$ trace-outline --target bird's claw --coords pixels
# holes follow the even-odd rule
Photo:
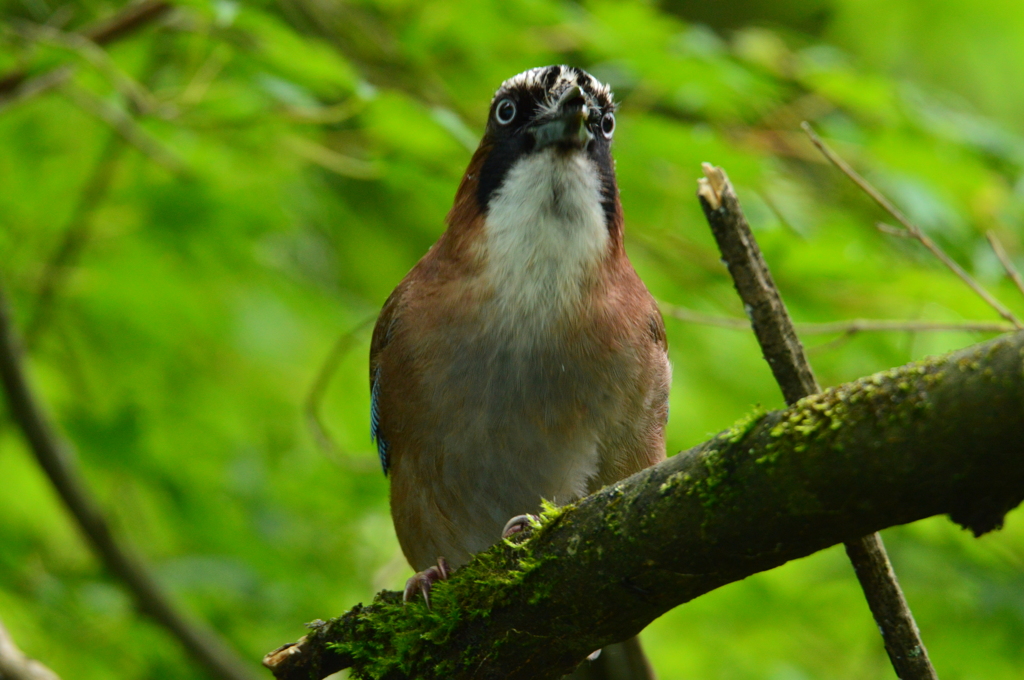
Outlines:
[[[506,539],[525,530],[525,529],[538,519],[535,515],[525,514],[513,517],[507,522],[502,532],[502,539]]]
[[[431,609],[430,600],[430,594],[433,583],[448,579],[450,572],[448,564],[444,557],[438,557],[437,564],[415,574],[407,580],[403,595],[403,603],[407,603],[418,592],[422,595],[427,609]]]

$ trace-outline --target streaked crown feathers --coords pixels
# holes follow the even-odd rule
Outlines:
[[[613,111],[615,106],[612,92],[609,86],[601,82],[585,71],[576,67],[560,65],[533,68],[518,74],[504,81],[492,99],[492,103],[511,92],[520,91],[528,91],[533,94],[542,109],[553,106],[564,91],[577,84],[588,99],[588,103],[604,111]]]

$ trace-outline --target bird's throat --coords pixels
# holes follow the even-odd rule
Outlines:
[[[493,302],[497,316],[527,333],[541,328],[574,311],[585,300],[586,288],[609,253],[610,237],[601,200],[601,183],[598,168],[582,151],[551,148],[523,157],[511,168],[489,204],[483,231],[484,283],[493,289]]]

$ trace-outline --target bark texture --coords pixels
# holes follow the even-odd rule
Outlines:
[[[766,262],[741,208],[735,191],[724,170],[705,163],[703,167],[706,178],[699,183],[698,197],[735,286],[749,314],[754,331],[788,405],[819,392],[820,388],[781,296],[773,281]],[[845,547],[880,632],[897,677],[903,680],[938,680],[912,613],[906,601],[879,535],[875,533],[846,543]]]
[[[944,513],[977,535],[1001,526],[1003,515],[1024,500],[1024,333],[1016,333],[935,359],[904,366],[826,390],[779,412],[756,414],[705,443],[568,506],[548,511],[540,525],[516,542],[504,542],[477,557],[434,590],[432,611],[417,602],[402,607],[400,593],[382,592],[370,606],[358,605],[340,618],[311,624],[312,632],[297,643],[269,653],[263,662],[281,679],[320,678],[349,665],[357,678],[500,678],[542,680],[566,675],[594,649],[633,636],[660,614],[720,586],[890,526]]]

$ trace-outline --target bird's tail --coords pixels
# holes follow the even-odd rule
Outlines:
[[[562,680],[656,680],[656,676],[642,648],[638,636],[624,641],[604,647],[595,661],[585,661],[572,673]]]

